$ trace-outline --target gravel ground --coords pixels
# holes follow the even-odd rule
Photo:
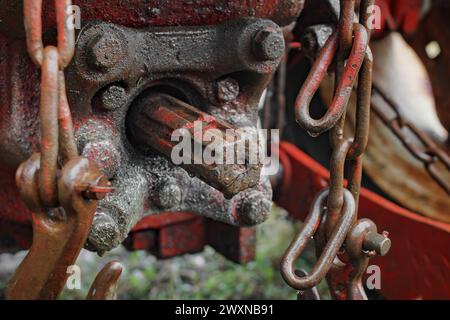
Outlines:
[[[196,254],[188,254],[183,256],[165,260],[158,260],[152,255],[142,251],[136,252],[128,252],[122,247],[116,249],[101,257],[93,253],[83,250],[77,262],[81,269],[81,279],[82,285],[80,290],[70,290],[66,288],[61,295],[60,299],[83,299],[86,295],[96,273],[110,260],[117,259],[121,261],[125,268],[120,281],[118,293],[118,299],[296,299],[296,292],[288,287],[281,278],[278,267],[281,257],[293,236],[298,226],[288,220],[284,211],[275,208],[269,220],[258,227],[257,237],[258,241],[256,260],[246,265],[239,265],[227,260],[210,247],[206,247],[203,252]],[[27,252],[22,252],[15,254],[0,254],[0,297],[9,278]],[[305,260],[300,261],[300,265],[308,270],[313,260],[314,253],[311,247],[305,254]],[[323,297],[328,296],[324,284],[319,287]]]

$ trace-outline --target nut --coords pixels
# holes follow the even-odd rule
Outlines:
[[[252,191],[244,198],[238,208],[239,212],[239,218],[244,226],[251,226],[259,224],[265,221],[268,217],[272,206],[272,202],[266,198],[262,192],[256,191]]]
[[[119,108],[125,105],[127,101],[127,96],[126,89],[121,86],[115,85],[111,85],[106,88],[100,92],[100,105],[99,107],[105,110],[114,110]]]
[[[219,101],[224,102],[229,102],[235,100],[239,94],[240,89],[239,87],[239,83],[234,79],[229,77],[219,80],[217,83],[216,92],[216,96]]]
[[[174,182],[170,181],[165,181],[167,182],[162,183],[161,187],[157,191],[156,202],[157,206],[163,209],[167,209],[172,208],[177,206],[181,203],[182,199],[182,192],[178,185]]]
[[[256,34],[254,38],[253,49],[254,53],[258,59],[263,60],[275,60],[281,57],[285,52],[285,43],[284,38],[282,34],[273,30],[262,29]]]
[[[91,46],[90,51],[93,65],[101,69],[109,69],[117,63],[124,57],[124,51],[121,44],[120,40],[116,38],[113,34],[105,34],[98,37],[93,40]]]

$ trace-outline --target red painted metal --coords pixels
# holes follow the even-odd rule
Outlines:
[[[381,29],[374,29],[374,37],[385,35],[388,31],[399,31],[406,35],[413,33],[417,28],[420,22],[423,2],[423,0],[376,0],[376,4],[381,8]]]
[[[151,252],[161,258],[167,258],[188,253],[192,253],[202,251],[205,245],[210,245],[227,258],[237,263],[247,263],[253,260],[255,256],[256,232],[256,228],[252,227],[248,228],[241,228],[204,218],[189,212],[172,213],[168,212],[160,215],[150,216],[144,218],[137,223],[124,245],[130,250],[145,250]]]
[[[374,258],[370,263],[380,266],[382,279],[381,288],[382,295],[389,299],[450,299],[450,247],[450,224],[438,222],[407,210],[395,204],[368,190],[363,188],[360,196],[359,217],[372,219],[380,230],[389,230],[389,236],[393,244],[388,256]],[[298,219],[303,220],[308,212],[315,195],[328,184],[329,172],[314,160],[290,143],[283,142],[280,147],[280,159],[284,167],[290,168],[285,174],[284,180],[290,185],[282,185],[284,192],[277,198],[277,204],[288,210],[291,215]]]
[[[167,258],[188,253],[198,252],[204,249],[205,241],[205,225],[203,218],[194,214],[181,212],[182,213],[166,213],[159,215],[146,217],[140,220],[133,229],[125,243],[126,247],[130,250],[145,250],[150,252],[161,258]]]
[[[73,0],[72,3],[79,6],[82,21],[101,20],[133,28],[141,28],[151,26],[186,26],[215,25],[227,20],[239,18],[244,16],[269,19],[282,26],[287,25],[294,21],[303,8],[305,0],[249,0],[245,1],[239,0],[201,0],[191,1],[169,0],[131,0],[127,1],[119,0]],[[5,26],[0,23],[0,29],[8,30],[9,34],[22,37],[24,33],[23,26],[23,19],[17,17],[22,17],[22,1],[12,0],[5,0],[1,2],[3,8],[0,17]],[[45,32],[55,27],[55,14],[54,1],[43,0],[43,31]]]
[[[256,234],[256,227],[237,227],[220,222],[211,220],[206,220],[206,242],[228,259],[237,263],[244,264],[254,260],[255,256]]]

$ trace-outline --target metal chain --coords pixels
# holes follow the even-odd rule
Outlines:
[[[282,276],[289,285],[298,290],[310,289],[317,284],[327,275],[333,297],[339,297],[338,289],[334,287],[333,278],[342,273],[346,273],[348,287],[343,297],[353,299],[367,299],[361,281],[362,275],[368,264],[368,258],[377,253],[383,255],[389,250],[390,242],[386,233],[378,234],[375,225],[367,219],[357,220],[358,205],[362,171],[362,157],[367,145],[369,132],[373,58],[369,47],[370,31],[367,25],[368,19],[367,9],[374,4],[374,0],[362,0],[360,7],[360,23],[354,23],[355,0],[342,0],[338,29],[328,39],[298,95],[295,105],[296,120],[310,135],[315,136],[330,130],[330,141],[333,149],[330,165],[330,186],[316,198],[301,230],[288,249],[282,261]],[[309,113],[309,104],[334,59],[336,67],[336,80],[334,97],[325,115],[317,120],[312,118]],[[294,264],[301,254],[308,240],[313,236],[316,242],[316,254],[320,258],[310,274],[295,273]],[[355,136],[351,139],[344,137],[344,124],[348,101],[358,79]],[[352,268],[343,268],[334,265],[333,261],[344,253],[348,258],[347,264]],[[344,186],[346,161],[349,168],[347,188]],[[381,251],[381,242],[384,246]]]
[[[63,71],[73,57],[75,44],[75,38],[74,29],[69,28],[67,23],[68,15],[67,10],[71,4],[71,0],[65,0],[55,1],[58,41],[57,47],[51,45],[44,47],[42,36],[42,0],[24,0],[24,20],[28,52],[32,60],[41,70],[40,103],[41,149],[39,177],[38,186],[41,203],[44,207],[57,207],[59,202],[57,188],[58,155],[60,151],[66,161],[78,155],[74,138],[71,115],[66,96],[64,75]]]
[[[382,97],[391,111],[395,116],[390,118],[379,106],[373,105],[374,112],[382,121],[397,137],[414,158],[422,162],[428,173],[445,192],[450,195],[450,181],[437,170],[439,161],[447,171],[450,171],[450,158],[445,151],[436,144],[428,135],[413,124],[405,119],[399,112],[399,108],[393,100],[377,87],[373,86],[373,91]],[[407,135],[407,132],[412,133],[416,139],[411,139],[412,137]],[[419,141],[423,146],[421,147],[414,143],[414,141]]]
[[[19,166],[16,172],[16,180],[20,195],[33,214],[32,218],[33,230],[33,242],[28,254],[17,269],[5,290],[7,299],[56,299],[63,288],[67,278],[67,267],[74,264],[87,239],[97,207],[97,200],[104,198],[107,193],[112,191],[110,183],[93,162],[83,157],[79,157],[74,136],[72,119],[65,88],[64,69],[69,63],[74,53],[75,39],[74,30],[67,25],[71,0],[55,0],[58,38],[58,46],[44,46],[42,40],[42,0],[24,0],[24,17],[28,51],[32,60],[41,70],[40,99],[41,152],[34,154]],[[110,264],[100,274],[93,288],[101,293],[96,298],[106,298],[113,297],[108,294],[116,285],[121,269],[119,264]],[[58,166],[59,155],[63,161],[62,167]],[[49,214],[50,209],[56,210],[60,214]]]
[[[38,186],[38,197],[30,190],[24,194],[27,203],[34,202],[33,209],[40,208],[56,208],[59,204],[57,183],[58,159],[60,154],[64,164],[79,156],[74,135],[73,124],[71,113],[67,98],[65,85],[64,68],[68,66],[74,54],[75,48],[75,30],[69,24],[71,0],[55,0],[57,31],[57,46],[44,46],[42,38],[42,0],[24,0],[24,22],[26,34],[27,49],[31,59],[41,70],[40,101],[41,150],[40,155]],[[114,190],[108,186],[85,185],[76,187],[77,189],[84,189],[85,196],[97,198],[103,198],[105,194]]]

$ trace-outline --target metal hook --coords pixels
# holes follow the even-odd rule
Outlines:
[[[74,263],[87,238],[97,205],[97,201],[86,198],[81,191],[76,190],[78,185],[98,181],[101,174],[97,167],[86,159],[80,157],[70,160],[62,169],[58,182],[58,193],[59,201],[63,208],[62,218],[49,215],[46,210],[40,207],[40,202],[37,184],[39,176],[40,165],[39,154],[35,154],[31,159],[22,164],[17,172],[17,179],[20,192],[36,211],[33,214],[33,242],[30,250],[18,268],[10,281],[6,290],[6,298],[11,299],[55,299],[63,288],[68,276],[67,268]]]
[[[90,289],[86,299],[89,300],[115,300],[117,295],[117,288],[119,279],[123,269],[123,267],[121,263],[117,261],[111,261],[103,267],[101,271],[97,275]]]

